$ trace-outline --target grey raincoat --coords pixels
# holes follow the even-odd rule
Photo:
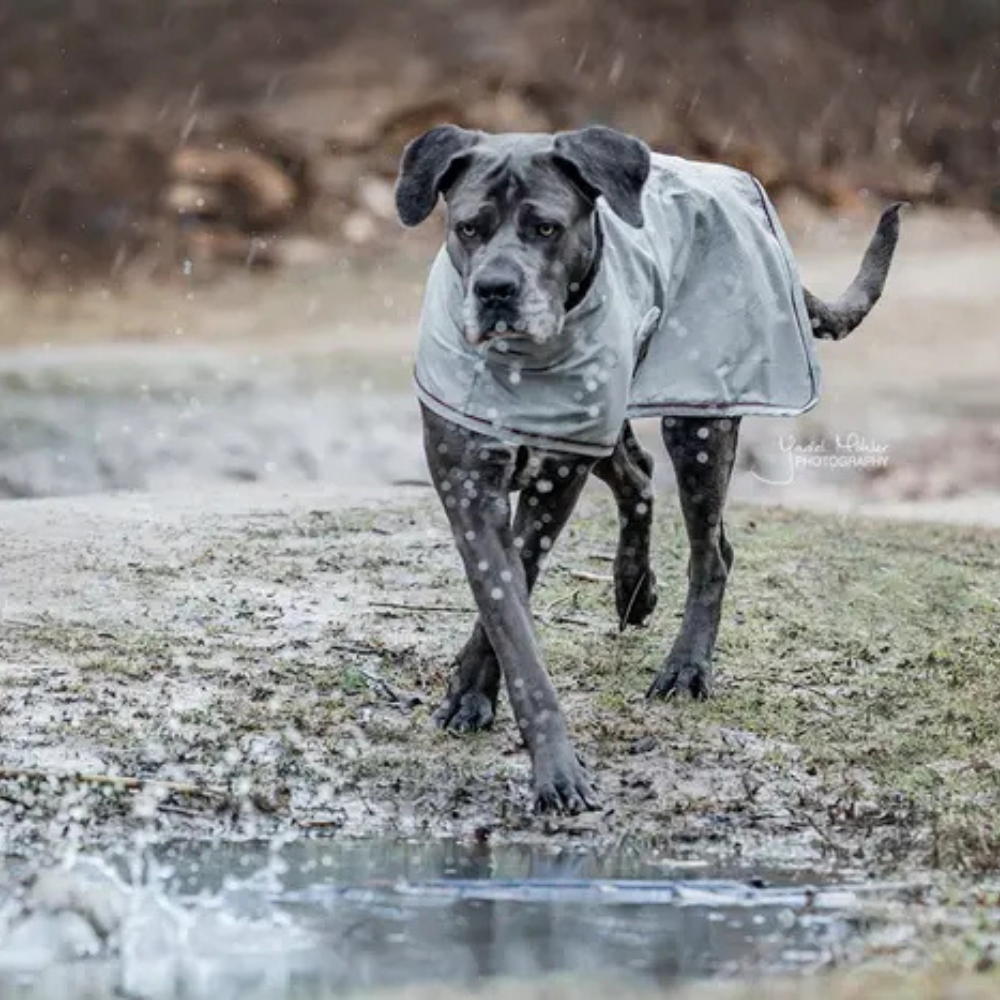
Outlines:
[[[421,319],[415,376],[418,398],[433,411],[457,424],[506,441],[598,457],[611,454],[625,418],[668,415],[693,416],[795,415],[810,409],[818,400],[819,376],[811,328],[794,259],[769,199],[756,179],[732,168],[655,154],[643,196],[644,228],[634,230],[598,199],[597,207],[605,241],[600,267],[584,299],[567,313],[564,328],[551,342],[541,346],[519,339],[489,341],[475,348],[463,335],[461,279],[444,248],[438,255],[430,272]]]

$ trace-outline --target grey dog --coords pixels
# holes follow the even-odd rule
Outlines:
[[[501,676],[532,761],[535,805],[540,810],[576,812],[597,805],[593,787],[569,737],[566,721],[545,667],[528,602],[543,559],[563,529],[591,473],[610,487],[618,507],[620,530],[613,575],[620,624],[644,624],[657,604],[656,580],[650,564],[652,458],[638,442],[627,419],[620,422],[612,454],[599,457],[512,442],[488,425],[477,431],[423,405],[425,449],[432,480],[444,505],[479,612],[473,632],[458,656],[445,698],[433,717],[438,726],[457,733],[486,729],[494,722]],[[601,126],[552,135],[491,135],[450,126],[435,127],[406,146],[395,193],[401,222],[412,227],[427,219],[441,195],[448,207],[447,255],[461,279],[460,331],[470,346],[511,339],[529,354],[563,337],[565,318],[585,296],[605,261],[597,204],[632,226],[643,225],[642,192],[650,173],[651,152],[640,140]],[[665,417],[661,432],[675,471],[690,548],[687,597],[681,627],[648,693],[661,698],[684,692],[703,699],[712,692],[711,664],[733,552],[722,517],[736,449],[740,418]],[[815,337],[840,339],[859,324],[881,294],[898,236],[897,205],[884,213],[855,281],[837,303],[826,304],[802,288],[799,294]],[[510,494],[520,495],[512,519]]]

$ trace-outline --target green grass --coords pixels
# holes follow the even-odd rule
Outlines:
[[[678,628],[685,589],[686,540],[674,505],[660,504],[653,543],[661,599],[650,628],[618,631],[609,576],[617,529],[613,505],[601,495],[587,499],[559,545],[535,595],[542,645],[575,741],[594,768],[604,802],[615,810],[609,835],[726,849],[748,836],[775,839],[811,836],[837,857],[884,870],[921,866],[952,872],[995,871],[1000,858],[1000,534],[961,528],[834,518],[756,509],[734,509],[728,520],[736,555],[719,638],[714,699],[648,704],[642,699]],[[266,525],[210,538],[196,562],[202,589],[146,566],[143,573],[119,572],[120,586],[144,593],[152,573],[160,589],[143,626],[113,618],[92,627],[48,617],[23,634],[17,656],[79,670],[69,689],[36,692],[81,716],[75,737],[124,755],[163,728],[162,699],[196,685],[205,702],[184,714],[185,739],[199,745],[188,766],[225,771],[226,752],[238,736],[295,732],[282,763],[307,792],[333,766],[340,781],[390,808],[403,797],[431,824],[454,806],[454,821],[525,829],[527,772],[506,704],[501,704],[495,733],[462,739],[442,736],[427,721],[472,621],[468,591],[441,512],[430,495],[423,504],[268,517]],[[289,648],[280,607],[308,608],[332,583],[342,588],[320,637]],[[122,716],[120,734],[99,730],[109,681],[117,682],[116,696],[145,710]],[[383,679],[397,692],[420,695],[421,706],[403,711],[386,692]],[[650,736],[656,750],[634,756],[632,746]],[[259,607],[275,586],[282,591],[264,615]],[[168,757],[175,737],[164,729]]]
[[[914,833],[927,834],[931,861],[948,868],[995,869],[1000,860],[1000,535],[960,528],[830,518],[778,512],[736,510],[729,519],[736,554],[716,660],[717,696],[705,704],[683,706],[684,723],[696,739],[715,727],[735,727],[775,744],[770,762],[816,773],[843,788],[833,821],[845,821],[864,813],[872,823],[907,817]],[[676,517],[660,515],[656,544],[661,596],[653,628],[619,637],[610,629],[583,645],[570,629],[542,629],[554,675],[586,675],[595,685],[598,706],[620,712],[646,687],[676,628],[684,594],[684,545]],[[538,605],[557,604],[609,619],[610,585],[584,582],[556,570],[539,591]],[[564,551],[563,560],[579,566],[582,553],[606,550],[615,536],[606,511],[578,524]]]

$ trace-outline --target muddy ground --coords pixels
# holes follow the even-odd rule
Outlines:
[[[667,503],[657,525],[657,563],[663,598],[653,628],[620,634],[610,604],[614,517],[609,499],[595,494],[556,555],[536,600],[544,646],[574,734],[599,783],[603,810],[579,818],[535,819],[530,812],[527,760],[506,710],[492,734],[459,740],[436,732],[427,720],[473,617],[456,554],[430,492],[277,494],[249,489],[235,494],[15,502],[0,507],[6,626],[2,638],[4,761],[11,768],[123,775],[154,781],[146,794],[116,794],[97,784],[81,803],[35,782],[3,779],[3,818],[8,851],[50,834],[54,820],[84,842],[119,838],[124,828],[150,823],[161,832],[247,831],[285,824],[346,834],[504,836],[553,832],[610,841],[629,836],[676,854],[820,864],[827,860],[877,872],[933,867],[959,871],[990,871],[997,865],[1000,725],[996,620],[1000,575],[1000,535],[978,530],[895,524],[738,509],[732,519],[739,561],[721,635],[718,697],[707,704],[650,704],[642,699],[682,608],[685,554],[681,526]],[[169,782],[202,786],[220,794],[172,792]]]
[[[489,739],[445,740],[424,724],[470,621],[469,600],[431,490],[377,485],[423,478],[415,411],[407,387],[423,259],[377,269],[302,270],[278,279],[35,297],[9,288],[4,297],[1,473],[30,495],[128,488],[139,493],[0,503],[2,765],[217,784],[230,812],[224,820],[195,798],[153,811],[157,824],[319,823],[319,830],[543,831],[527,816],[527,765],[506,723]],[[627,836],[763,858],[773,851],[880,868],[938,865],[950,870],[988,870],[996,862],[992,783],[997,537],[973,526],[998,524],[1000,443],[995,388],[999,243],[994,226],[980,218],[915,212],[904,222],[903,242],[887,293],[868,324],[845,344],[824,345],[825,391],[821,406],[798,421],[747,421],[735,487],[737,500],[829,512],[827,518],[745,507],[735,515],[739,567],[721,646],[721,697],[709,706],[652,706],[640,700],[681,608],[684,544],[667,490],[660,505],[660,574],[665,590],[655,628],[618,636],[608,602],[611,511],[598,490],[539,596],[554,672],[611,811],[556,825],[585,836]],[[868,228],[811,215],[807,206],[787,206],[803,273],[820,294],[845,284],[859,259]],[[798,469],[785,484],[783,434],[805,440],[855,435],[889,446],[886,472]],[[49,822],[48,796],[35,824],[32,794],[2,801],[19,839]],[[131,448],[115,451],[88,420],[111,400],[103,431],[127,432]],[[955,520],[957,528],[873,522],[859,515]],[[119,825],[87,823],[81,836],[114,838]],[[240,459],[211,450],[239,430]],[[308,452],[309,463],[282,462],[282,455]],[[669,485],[668,465],[660,453],[659,479]]]
[[[449,837],[485,843],[542,838],[614,849],[624,842],[652,857],[702,864],[712,858],[745,871],[805,869],[836,878],[874,876],[903,880],[909,888],[861,908],[859,941],[840,961],[920,967],[930,956],[952,970],[990,969],[1000,924],[996,890],[981,877],[997,868],[1000,743],[997,616],[1000,587],[1000,534],[975,528],[916,525],[737,507],[730,518],[738,560],[719,644],[717,697],[709,703],[649,703],[642,699],[682,608],[685,546],[672,504],[661,504],[655,534],[662,602],[650,628],[620,633],[614,618],[610,574],[615,520],[612,502],[595,487],[555,555],[535,599],[542,642],[578,747],[594,774],[602,808],[579,817],[545,818],[531,815],[528,761],[505,705],[493,732],[461,739],[440,734],[428,718],[473,618],[459,564],[437,503],[428,490],[280,492],[248,486],[238,492],[34,500],[0,505],[0,555],[6,575],[1,639],[4,768],[0,773],[0,843],[8,864],[19,867],[78,848],[118,847],[132,839],[271,835]],[[911,996],[917,987],[897,972],[888,978],[816,985],[817,995]],[[537,996],[560,996],[558,985],[539,985]],[[978,974],[964,994],[985,995]]]

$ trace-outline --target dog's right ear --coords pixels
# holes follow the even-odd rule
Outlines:
[[[404,226],[412,227],[420,224],[431,214],[439,195],[453,184],[461,170],[468,166],[468,153],[478,140],[478,133],[452,125],[444,125],[435,127],[408,143],[403,152],[395,193],[397,212]]]

